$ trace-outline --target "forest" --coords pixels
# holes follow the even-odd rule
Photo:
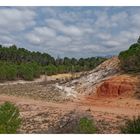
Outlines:
[[[46,53],[43,53],[31,51],[28,50],[23,48],[19,48],[15,45],[14,45],[7,47],[0,45],[0,81],[9,80],[21,79],[28,80],[33,80],[33,79],[38,77],[42,74],[52,75],[60,73],[79,72],[83,71],[87,71],[91,70],[101,63],[107,59],[108,58],[100,57],[82,58],[78,59],[74,58],[70,58],[66,57],[62,58],[57,57],[56,59],[50,55]]]

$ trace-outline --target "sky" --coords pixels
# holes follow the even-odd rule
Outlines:
[[[140,34],[140,7],[0,7],[0,44],[7,46],[15,44],[19,47],[23,47],[29,50],[34,51],[38,51],[48,53],[55,57],[59,56],[60,57],[74,57],[78,58],[82,57],[103,56],[118,55],[119,52],[128,49],[131,44],[136,42]]]

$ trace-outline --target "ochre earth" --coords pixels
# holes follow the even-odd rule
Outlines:
[[[126,75],[119,75],[121,76],[116,76],[112,78],[106,80],[101,84],[100,85],[97,89],[97,96],[100,97],[111,97],[126,96],[130,96],[134,94],[136,90],[137,86],[139,82],[138,78],[134,76]]]

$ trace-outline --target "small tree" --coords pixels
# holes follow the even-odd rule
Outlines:
[[[92,120],[91,120],[86,117],[82,117],[84,118],[81,118],[78,124],[77,129],[77,133],[86,134],[91,134],[96,133],[96,129],[95,125]]]
[[[7,133],[11,134],[16,133],[18,128],[20,127],[21,121],[20,117],[19,116],[19,109],[9,102],[6,102],[0,106],[0,133],[3,134],[9,134]]]

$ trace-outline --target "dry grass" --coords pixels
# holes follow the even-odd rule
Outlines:
[[[63,73],[65,74],[60,74],[49,76],[53,79],[64,79],[67,78],[65,79],[69,78],[67,79],[76,78],[80,76],[80,73],[73,73],[75,74],[71,73]]]

